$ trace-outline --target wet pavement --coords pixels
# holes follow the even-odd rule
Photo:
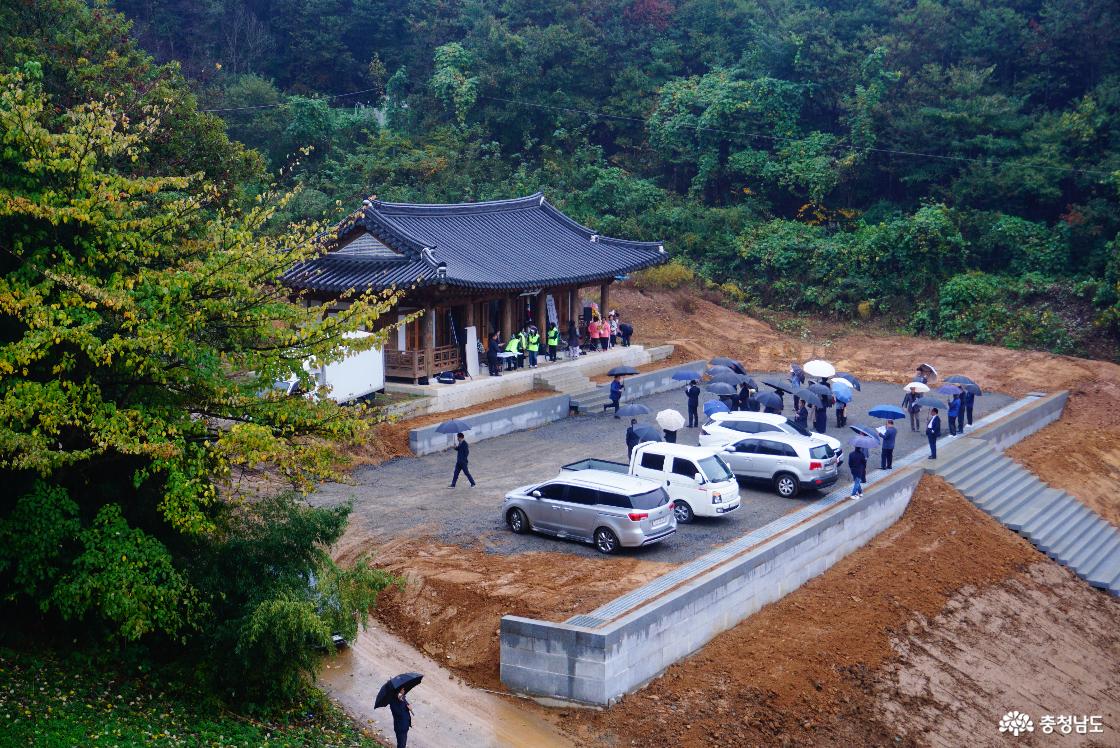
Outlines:
[[[456,489],[448,488],[455,460],[454,451],[412,458],[403,458],[353,472],[354,484],[324,484],[308,499],[314,505],[331,505],[352,501],[352,528],[376,540],[402,535],[431,535],[442,541],[462,545],[479,543],[492,552],[560,551],[599,556],[591,546],[533,534],[515,535],[507,529],[499,513],[505,493],[514,488],[554,477],[562,465],[588,457],[626,461],[625,430],[629,419],[614,420],[613,415],[600,413],[571,418],[531,430],[505,435],[471,445],[470,470],[479,484],[472,489],[462,476]],[[623,550],[650,560],[683,563],[804,505],[822,495],[810,490],[793,499],[780,499],[768,485],[741,484],[741,509],[721,518],[699,518],[667,540],[649,547]],[[901,384],[866,382],[847,409],[848,425],[878,426],[883,422],[866,416],[867,410],[881,403],[898,405],[903,395]],[[654,412],[671,407],[685,414],[684,392],[676,390],[638,399]],[[924,434],[910,432],[908,423],[898,423],[897,458],[927,446]],[[994,392],[975,400],[974,416],[978,418],[1011,402],[1011,398]],[[846,443],[855,433],[835,426],[835,413],[830,411],[828,433]],[[697,445],[698,429],[682,429],[678,434],[678,443]],[[879,467],[877,450],[872,452],[868,471]],[[845,466],[838,486],[851,479]],[[654,423],[654,415],[638,418],[640,423]],[[792,401],[786,396],[787,416]]]

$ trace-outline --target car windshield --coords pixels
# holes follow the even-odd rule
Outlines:
[[[699,460],[699,465],[703,473],[710,482],[720,482],[732,479],[733,475],[726,463],[717,456],[711,456]]]
[[[634,509],[639,509],[650,510],[664,505],[669,501],[669,497],[665,490],[661,488],[641,494],[629,496],[631,504]]]
[[[804,436],[811,436],[812,432],[799,424],[791,421],[787,421],[782,425],[782,429],[788,433],[792,433]]]
[[[834,453],[831,447],[826,444],[822,444],[822,445],[811,447],[810,452],[810,456],[815,459],[828,459],[832,457]]]

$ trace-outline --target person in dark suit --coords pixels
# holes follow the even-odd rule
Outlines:
[[[804,428],[808,429],[808,409],[806,404],[804,401],[800,401],[796,413],[795,422]]]
[[[827,429],[827,407],[822,405],[821,407],[814,407],[814,425],[813,430],[818,433],[825,434]]]
[[[487,350],[487,363],[490,376],[501,376],[498,354],[500,350],[499,333],[495,332],[489,338]]]
[[[603,406],[603,412],[608,408],[613,408],[615,412],[614,418],[619,418],[618,411],[620,405],[620,401],[625,387],[623,384],[620,376],[615,376],[610,385],[609,394],[609,402]]]
[[[449,487],[454,488],[461,472],[469,480],[471,487],[475,487],[476,483],[468,469],[469,453],[469,446],[466,441],[463,433],[457,433],[457,444],[455,448],[457,455],[452,481]]]
[[[881,469],[886,470],[893,468],[893,451],[895,447],[897,432],[893,420],[887,420],[886,427],[882,436],[881,449]]]
[[[627,429],[625,437],[628,453],[628,460],[632,455],[633,449],[640,443],[640,439],[635,430],[637,423],[637,419],[631,419],[630,425]]]
[[[968,427],[973,425],[973,410],[975,398],[975,393],[971,391],[966,390],[963,396],[964,400],[964,410],[967,420]],[[964,429],[962,424],[960,430],[962,433]]]
[[[736,407],[737,410],[742,411],[746,411],[750,397],[750,390],[747,384],[745,382],[740,385]]]
[[[957,425],[960,414],[962,404],[958,396],[953,394],[950,399],[948,405],[948,426],[949,434],[952,436],[957,434]]]
[[[407,700],[405,691],[402,687],[389,704],[393,719],[397,748],[406,748],[407,742],[407,735],[411,725],[411,707]]]
[[[849,467],[853,477],[853,487],[850,495],[856,497],[862,497],[862,485],[866,480],[866,471],[867,457],[862,449],[857,448],[850,451],[849,456]]]
[[[697,384],[697,380],[691,380],[685,391],[687,399],[688,423],[688,427],[699,427],[698,409],[701,391]]]
[[[929,421],[927,423],[925,431],[929,443],[930,451],[930,455],[929,459],[937,459],[936,446],[936,442],[941,433],[941,423],[938,408],[931,408]]]

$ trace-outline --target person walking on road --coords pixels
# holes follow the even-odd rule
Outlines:
[[[856,448],[850,451],[849,458],[849,467],[853,477],[853,484],[850,496],[857,497],[862,497],[862,485],[866,480],[866,473],[867,457],[862,449]]]
[[[963,396],[963,411],[967,418],[967,424],[970,428],[973,424],[973,410],[975,398],[975,393],[969,390],[966,390]],[[960,430],[963,434],[964,429],[963,422]]]
[[[619,418],[618,411],[623,391],[625,387],[622,383],[620,376],[615,376],[610,385],[610,399],[609,403],[603,405],[604,413],[607,408],[613,408],[615,412],[614,418]]]
[[[921,416],[921,407],[917,402],[921,395],[912,387],[904,397],[901,405],[902,409],[908,413],[910,418],[910,428],[912,432],[917,432],[920,430]]]
[[[881,449],[881,469],[886,470],[893,469],[893,453],[895,446],[897,435],[897,429],[895,428],[893,420],[886,420],[886,427],[882,436]]]
[[[698,409],[701,392],[696,380],[691,380],[689,385],[685,390],[687,400],[688,422],[688,428],[699,427]]]
[[[936,442],[941,433],[941,424],[938,409],[935,407],[930,409],[930,417],[927,423],[925,431],[929,443],[930,451],[930,455],[929,459],[937,459]]]
[[[389,705],[392,715],[397,748],[407,748],[407,735],[411,725],[412,710],[406,696],[406,692],[403,687],[390,701]]]
[[[452,481],[449,487],[454,488],[461,472],[469,480],[471,487],[475,487],[476,483],[468,469],[469,455],[469,446],[465,439],[464,433],[459,432],[456,437],[457,439],[457,444],[455,448],[457,455]]]
[[[625,435],[628,454],[628,461],[632,455],[633,449],[640,443],[640,439],[635,430],[635,426],[637,425],[637,419],[631,419],[630,424]]]
[[[957,423],[960,413],[961,403],[957,395],[952,395],[948,404],[948,424],[949,434],[954,437],[957,433]]]

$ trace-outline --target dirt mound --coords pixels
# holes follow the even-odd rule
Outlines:
[[[499,627],[501,616],[508,614],[560,621],[580,612],[585,612],[668,571],[673,566],[624,557],[605,560],[560,553],[494,554],[482,549],[437,544],[422,538],[391,542],[377,550],[377,565],[405,578],[405,588],[387,591],[378,598],[377,617],[387,628],[477,686],[504,690],[499,679]],[[355,545],[340,560],[361,552]]]
[[[922,623],[937,616],[960,588],[967,588],[970,596],[1012,578],[1021,579],[1040,556],[1024,540],[1006,531],[938,478],[924,477],[904,515],[896,524],[818,578],[713,640],[697,654],[669,668],[664,675],[611,710],[587,716],[579,733],[583,741],[608,743],[615,735],[634,745],[733,745],[790,744],[862,745],[912,742],[904,715],[887,715],[878,701],[906,668],[896,663],[896,641],[911,641],[925,630]],[[1101,610],[1062,607],[1065,624],[1073,631],[1083,627],[1082,616],[1107,615],[1120,622],[1120,604],[1109,601]],[[948,687],[950,696],[968,704],[978,698],[983,672],[970,672]],[[1011,601],[986,610],[991,626],[1027,615]],[[1019,657],[1031,662],[1041,683],[1050,669],[1062,667],[1061,656],[1046,662],[1025,651]],[[1078,588],[1090,596],[1101,597],[1082,585]]]

